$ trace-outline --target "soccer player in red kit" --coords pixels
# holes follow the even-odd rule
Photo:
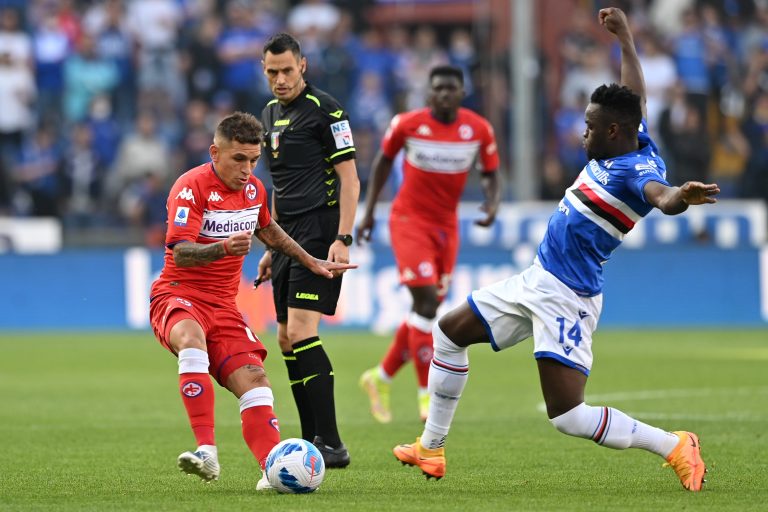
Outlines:
[[[452,66],[439,66],[431,69],[428,107],[400,114],[393,118],[375,160],[368,185],[365,212],[356,229],[358,244],[363,240],[369,241],[374,227],[374,211],[378,196],[391,171],[394,158],[401,149],[405,150],[403,183],[392,203],[389,221],[392,245],[402,283],[408,287],[413,300],[412,310],[397,330],[394,339],[380,364],[361,375],[360,385],[368,394],[374,418],[383,423],[390,422],[389,391],[391,379],[408,359],[412,359],[417,373],[420,418],[424,421],[427,415],[429,400],[427,380],[432,353],[432,328],[437,310],[447,291],[459,248],[457,208],[470,171],[478,161],[482,165],[481,183],[485,201],[482,208],[487,216],[474,223],[486,227],[493,223],[498,209],[500,194],[496,171],[499,164],[497,147],[492,127],[486,119],[460,105],[465,95],[462,70]]]
[[[172,187],[167,201],[168,219],[164,269],[151,287],[150,318],[153,331],[162,345],[179,358],[179,389],[198,446],[196,450],[182,453],[178,458],[179,469],[207,481],[216,480],[220,475],[214,432],[214,390],[209,374],[239,399],[243,438],[263,471],[268,453],[280,439],[278,423],[273,411],[273,395],[263,365],[267,350],[248,327],[236,305],[244,257],[250,250],[253,235],[267,245],[290,256],[315,273],[331,279],[333,270],[349,269],[355,266],[324,261],[311,257],[271,219],[265,187],[252,173],[261,153],[263,127],[255,117],[247,113],[236,112],[222,120],[217,127],[210,150],[211,162],[199,166],[183,174]],[[257,485],[257,490],[272,489],[263,474]]]

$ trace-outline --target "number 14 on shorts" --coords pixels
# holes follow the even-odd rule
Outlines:
[[[570,354],[574,347],[578,347],[582,339],[581,332],[581,328],[579,320],[575,321],[572,326],[566,331],[566,319],[563,317],[557,317],[556,319],[559,324],[559,343],[561,344],[566,355]],[[570,342],[566,342],[566,336]]]

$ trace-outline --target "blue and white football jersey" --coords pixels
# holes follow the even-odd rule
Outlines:
[[[646,201],[643,191],[646,182],[656,181],[668,186],[665,163],[659,155],[657,147],[648,134],[646,120],[642,120],[638,135],[639,150],[605,160],[591,160],[583,169],[574,183],[566,192],[557,209],[549,219],[547,230],[537,252],[541,265],[579,295],[592,296],[601,293],[603,282],[602,266],[638,221],[652,210],[653,206]]]

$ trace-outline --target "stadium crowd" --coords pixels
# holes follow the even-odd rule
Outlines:
[[[0,0],[0,216],[58,216],[67,228],[139,226],[148,233],[147,243],[161,245],[165,228],[167,191],[180,172],[206,160],[217,121],[236,109],[258,114],[271,97],[261,70],[262,43],[275,32],[286,29],[297,36],[310,63],[306,80],[334,96],[349,109],[358,155],[358,167],[363,187],[376,149],[392,114],[423,105],[429,68],[447,62],[466,70],[468,95],[464,104],[489,117],[495,126],[503,157],[508,156],[508,118],[497,114],[511,108],[508,70],[491,79],[479,72],[488,52],[474,38],[470,20],[463,26],[402,25],[367,26],[361,13],[372,2],[361,2],[353,9],[338,2],[271,0]],[[768,0],[629,0],[615,3],[629,11],[648,86],[648,122],[663,150],[672,184],[692,180],[720,183],[723,197],[768,199]],[[586,161],[582,140],[586,97],[596,86],[618,78],[618,47],[606,52],[593,22],[604,1],[572,1],[575,9],[559,39],[557,59],[541,51],[537,117],[543,121],[537,151],[541,199],[559,198]],[[507,95],[493,92],[492,82],[500,82]],[[506,55],[490,56],[507,63]]]

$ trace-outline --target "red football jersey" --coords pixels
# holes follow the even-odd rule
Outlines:
[[[259,179],[252,175],[244,190],[235,191],[226,186],[215,173],[212,163],[207,163],[191,170],[180,176],[170,191],[167,203],[168,221],[164,267],[159,277],[152,285],[151,296],[164,292],[178,293],[182,290],[204,298],[213,296],[217,300],[235,300],[238,291],[244,256],[227,256],[202,266],[180,268],[176,266],[173,256],[173,245],[183,241],[205,244],[215,243],[224,240],[233,234],[247,230],[253,232],[268,225],[271,220],[265,188]]]
[[[405,147],[405,154],[402,185],[392,205],[393,212],[415,216],[443,225],[451,225],[457,222],[457,207],[471,167],[479,155],[484,171],[497,171],[499,164],[498,151],[492,127],[483,117],[468,109],[460,108],[455,121],[450,124],[441,123],[432,117],[429,107],[397,115],[393,118],[382,142],[382,153],[389,158],[394,158],[401,148]]]

